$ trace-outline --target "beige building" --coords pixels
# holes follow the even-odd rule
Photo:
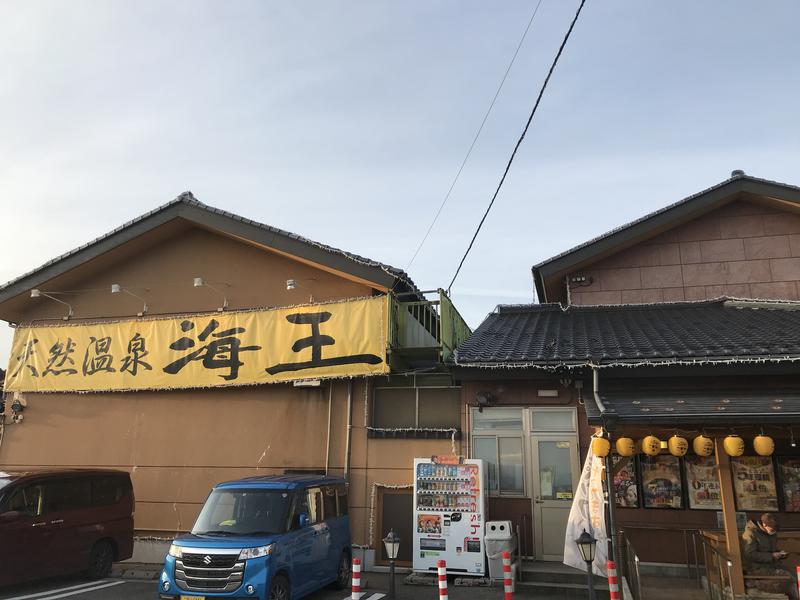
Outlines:
[[[385,297],[384,309],[375,323],[348,323],[349,327],[369,326],[383,333],[379,367],[392,375],[368,376],[309,369],[296,375],[297,381],[243,385],[219,375],[212,386],[175,389],[40,391],[13,392],[13,377],[6,378],[6,425],[0,448],[0,464],[7,469],[50,467],[111,467],[132,473],[136,498],[137,559],[147,559],[145,539],[165,540],[190,527],[213,484],[250,475],[304,471],[346,475],[350,483],[349,499],[354,543],[374,549],[389,526],[404,527],[410,542],[411,514],[410,495],[394,493],[411,483],[413,457],[460,452],[461,413],[458,390],[440,364],[469,331],[443,293],[430,302],[401,270],[206,206],[187,194],[0,287],[0,317],[23,331],[48,332],[47,326],[112,327],[121,322],[143,323],[191,314],[198,321],[254,310]],[[7,373],[43,374],[58,347],[42,348],[38,366],[29,367],[17,343]],[[77,348],[63,366],[87,372],[83,348]],[[148,348],[153,369],[158,370],[163,352],[177,354],[163,346]],[[22,421],[11,418],[11,397],[26,402]],[[298,360],[310,357],[318,349],[295,344]],[[244,335],[238,360],[247,363]],[[116,356],[117,374],[123,370]]]

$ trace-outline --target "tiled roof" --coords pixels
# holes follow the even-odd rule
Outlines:
[[[464,367],[497,368],[608,366],[633,366],[649,364],[682,364],[772,361],[778,362],[800,360],[800,302],[720,299],[706,301],[642,305],[574,306],[563,308],[557,304],[499,306],[455,352],[453,364]]]
[[[0,293],[17,283],[58,263],[79,254],[140,223],[165,211],[181,205],[198,208],[207,213],[221,216],[243,224],[253,226],[270,233],[297,241],[336,256],[343,257],[359,265],[378,269],[405,283],[415,294],[420,292],[409,276],[401,269],[305,238],[299,235],[276,228],[205,204],[197,200],[190,191],[181,194],[173,200],[159,207],[123,224],[111,231],[74,249],[54,258],[35,269],[1,285]]]

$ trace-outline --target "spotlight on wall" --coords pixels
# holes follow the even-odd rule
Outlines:
[[[215,291],[223,296],[223,302],[222,306],[217,308],[217,312],[222,312],[228,308],[228,303],[227,296],[219,289],[208,283],[201,277],[193,277],[193,286],[196,288],[203,287],[207,287]]]
[[[30,298],[36,298],[45,297],[68,307],[68,314],[61,318],[64,320],[69,320],[74,314],[72,306],[68,303],[57,298],[36,288],[30,290]]]
[[[492,405],[494,401],[492,394],[488,392],[478,392],[476,395],[476,401],[479,412],[482,412],[484,408],[488,407]]]
[[[114,283],[111,286],[111,293],[114,294],[122,293],[126,293],[131,296],[138,299],[143,302],[143,307],[141,311],[137,313],[137,316],[143,316],[148,310],[148,306],[146,300],[140,296],[123,287],[120,284]]]

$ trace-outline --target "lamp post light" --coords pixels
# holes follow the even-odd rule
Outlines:
[[[583,533],[575,541],[583,559],[587,564],[588,587],[590,600],[595,600],[593,573],[592,564],[594,560],[597,540],[584,529]]]
[[[399,553],[400,537],[395,534],[393,530],[390,530],[386,537],[382,540],[385,546],[386,553],[390,563],[390,599],[395,600],[395,561]]]

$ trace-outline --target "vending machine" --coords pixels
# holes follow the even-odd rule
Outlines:
[[[436,572],[437,560],[446,559],[448,573],[481,576],[485,574],[484,543],[485,501],[484,464],[482,460],[452,457],[415,458],[414,465],[414,525],[413,570],[420,572]]]

